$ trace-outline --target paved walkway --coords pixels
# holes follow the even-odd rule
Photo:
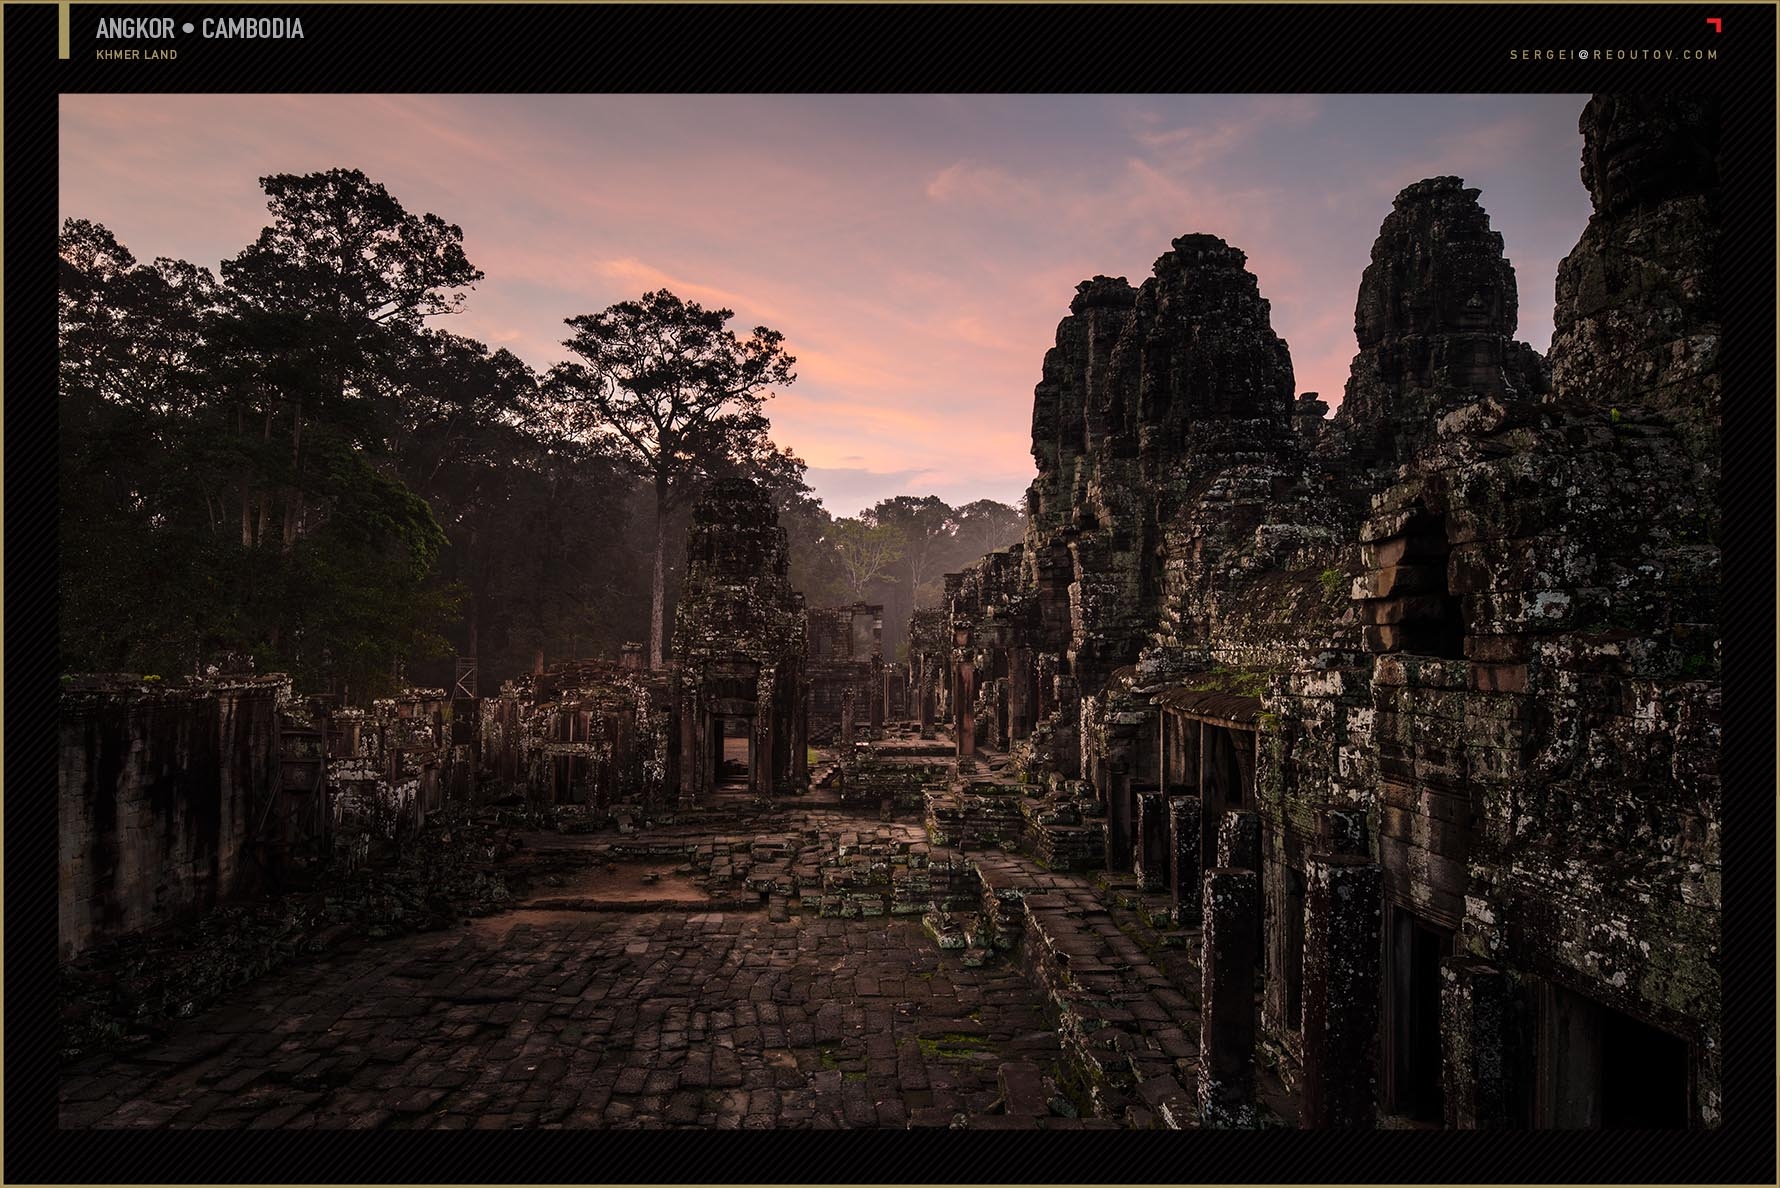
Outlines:
[[[986,1115],[1004,1094],[999,1075],[1007,1061],[1053,1067],[1061,1052],[1038,995],[1011,961],[966,969],[956,953],[943,953],[908,919],[839,920],[787,913],[782,910],[716,913],[519,910],[453,930],[372,944],[353,955],[292,967],[252,985],[150,1048],[80,1062],[64,1070],[60,1115],[63,1127],[377,1127],[633,1126],[808,1127],[949,1124],[956,1115]]]
[[[521,908],[448,931],[384,941],[294,965],[252,984],[152,1046],[82,1060],[63,1069],[59,1118],[64,1127],[480,1127],[1193,1126],[1198,1039],[1197,972],[1190,944],[1150,929],[1131,894],[1096,891],[1096,875],[1052,873],[1013,853],[931,849],[920,826],[806,805],[734,819],[716,812],[644,834],[528,834],[522,852],[534,889]],[[963,885],[971,948],[942,948],[901,900],[957,895]],[[1289,1117],[1282,1089],[1263,1074],[1261,1092]],[[1058,1085],[1105,1117],[1079,1120]]]

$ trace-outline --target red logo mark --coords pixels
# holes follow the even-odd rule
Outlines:
[[[1713,26],[1715,33],[1722,33],[1722,18],[1706,18],[1706,23]]]

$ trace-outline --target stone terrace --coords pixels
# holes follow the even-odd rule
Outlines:
[[[630,1127],[641,1126],[1058,1128],[1197,1125],[1191,1094],[1198,1060],[1196,933],[1173,931],[1166,901],[1108,876],[1052,871],[1009,848],[937,844],[911,815],[893,820],[800,798],[769,807],[694,812],[640,833],[528,833],[516,859],[531,887],[516,909],[444,931],[347,946],[262,979],[158,1041],[64,1067],[60,1123],[77,1127]],[[1276,1119],[1293,1115],[1291,1103],[1263,1072],[1263,1094]]]

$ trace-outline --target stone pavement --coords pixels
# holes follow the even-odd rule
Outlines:
[[[937,948],[908,919],[840,920],[764,911],[709,913],[520,910],[453,930],[395,940],[265,978],[149,1048],[82,1061],[64,1069],[59,1117],[64,1127],[380,1127],[633,1126],[800,1127],[950,1125],[961,1114],[991,1125],[1096,1125],[1061,1116],[1010,1116],[1004,1101],[1011,1072],[1014,1099],[1032,1096],[1031,1074],[1052,1071],[1061,1053],[1039,997],[1013,962],[972,969]]]
[[[1172,930],[1162,898],[1139,893],[1127,877],[1057,872],[1003,849],[934,847],[921,827],[812,805],[757,814],[707,813],[631,836],[530,833],[521,852],[535,889],[518,909],[450,930],[363,945],[270,975],[157,1042],[64,1066],[59,1113],[63,1127],[804,1127],[909,1126],[1022,1127],[1197,1126],[1198,1017],[1197,934]],[[1261,1088],[1275,1125],[1296,1115],[1289,1093],[1264,1071]]]

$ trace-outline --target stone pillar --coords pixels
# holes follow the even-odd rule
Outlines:
[[[1107,815],[1105,821],[1105,863],[1107,871],[1120,872],[1131,870],[1133,865],[1133,840],[1134,812],[1129,774],[1122,771],[1112,771],[1098,764],[1103,774],[1100,784],[1106,797]]]
[[[967,661],[959,663],[956,687],[957,754],[961,759],[974,756],[975,742],[974,703],[975,697],[974,665]]]
[[[1261,823],[1257,812],[1243,810],[1226,810],[1218,822],[1216,853],[1216,866],[1224,868],[1249,870],[1262,871]],[[1256,917],[1256,932],[1255,951],[1258,964],[1263,960],[1265,941],[1265,910]]]
[[[937,693],[934,676],[930,669],[930,660],[925,656],[921,656],[917,692],[919,702],[920,738],[925,739],[933,739],[936,735],[935,726]]]
[[[1215,868],[1204,873],[1202,906],[1203,928],[1201,1007],[1201,1054],[1197,1088],[1202,1127],[1209,1128],[1252,1128],[1257,1126],[1254,1061],[1256,936],[1261,912],[1260,881],[1256,871]]]
[[[1216,862],[1219,867],[1259,871],[1261,867],[1260,815],[1252,811],[1226,810],[1219,823]]]
[[[840,742],[844,757],[849,756],[854,745],[854,735],[856,694],[854,689],[850,686],[843,691],[841,713]]]
[[[687,698],[680,702],[678,715],[680,728],[678,808],[690,808],[696,801],[702,769],[708,758],[701,762],[702,732],[698,729],[697,720],[703,717]]]
[[[750,724],[749,779],[750,795],[757,797],[770,797],[774,791],[772,720],[769,703],[761,702],[762,708]]]
[[[880,711],[877,725],[881,728],[891,720],[892,712],[892,689],[896,671],[895,666],[887,664],[882,668],[882,678],[879,684]]]
[[[1306,864],[1305,948],[1303,963],[1302,1022],[1304,1085],[1301,1121],[1305,1128],[1346,1127],[1369,1128],[1376,1124],[1379,1025],[1381,1001],[1382,868],[1360,856],[1313,854]]]
[[[1200,924],[1202,898],[1200,872],[1200,853],[1202,834],[1200,819],[1200,802],[1196,796],[1176,795],[1168,798],[1170,869],[1170,884],[1173,902],[1175,924],[1184,928]]]
[[[1035,722],[1034,703],[1036,694],[1032,652],[1029,648],[1017,647],[1010,652],[1009,697],[1009,743],[1025,739],[1030,735]]]
[[[874,657],[872,661],[872,676],[868,698],[868,721],[872,730],[877,731],[883,728],[887,715],[887,680],[881,658]]]
[[[1156,786],[1144,785],[1136,790],[1137,819],[1134,866],[1140,890],[1159,891],[1168,889],[1171,872],[1168,807],[1165,795]]]
[[[1441,1027],[1443,1051],[1443,1076],[1446,1126],[1456,1129],[1487,1129],[1511,1127],[1510,1014],[1510,988],[1507,976],[1492,965],[1470,956],[1454,956],[1442,961]]]

